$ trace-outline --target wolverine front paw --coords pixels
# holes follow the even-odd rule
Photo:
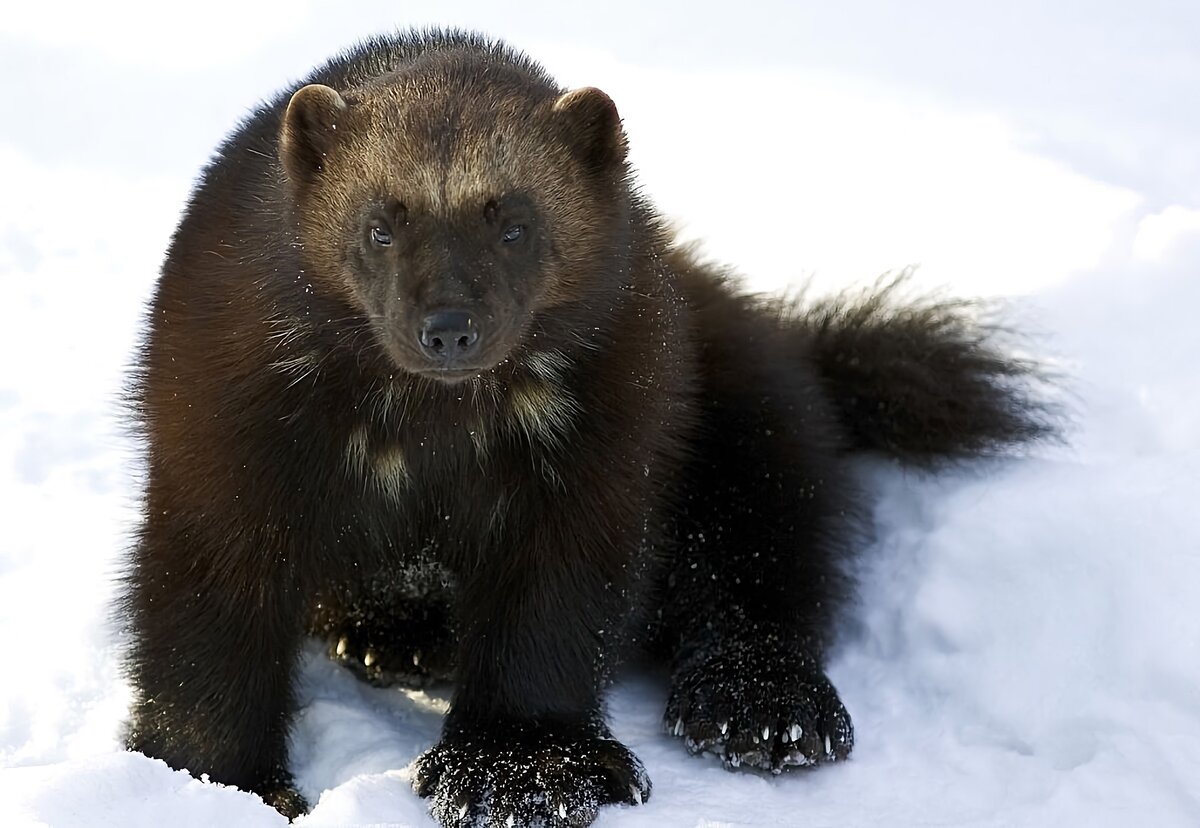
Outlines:
[[[650,796],[651,784],[641,762],[623,745],[601,728],[600,733],[579,735],[549,731],[531,732],[515,727],[499,731],[448,735],[414,762],[414,788],[420,796],[431,798],[430,813],[444,828],[512,828],[516,826],[543,826],[547,828],[582,828],[592,823],[600,806],[610,804],[640,804]]]
[[[788,766],[804,766],[845,759],[853,746],[852,722],[836,691],[814,660],[796,652],[758,644],[724,648],[705,658],[692,659],[676,671],[663,722],[668,732],[683,739],[690,753],[710,752],[721,756],[727,768],[749,767],[778,774]]]
[[[265,803],[278,811],[290,821],[308,813],[310,809],[308,802],[296,787],[292,776],[281,760],[249,779],[239,778],[233,779],[216,769],[212,772],[213,781],[236,785],[240,789],[258,795]],[[165,745],[159,731],[142,727],[136,720],[125,737],[127,749],[164,761],[173,768],[182,769],[213,767],[213,760],[193,755],[189,757],[171,752]],[[196,771],[195,775],[208,779],[208,774]]]
[[[290,775],[286,775],[261,787],[260,794],[265,803],[273,807],[291,821],[309,812],[309,805],[293,784]]]

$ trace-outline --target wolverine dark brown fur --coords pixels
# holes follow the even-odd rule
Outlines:
[[[603,803],[641,803],[651,788],[640,762],[608,732],[600,696],[618,660],[637,649],[662,657],[672,674],[665,726],[692,750],[718,752],[727,764],[773,771],[845,758],[852,748],[851,721],[823,670],[833,615],[846,594],[842,565],[853,546],[858,495],[846,476],[845,452],[870,448],[923,464],[998,450],[1045,433],[1045,423],[1018,383],[1030,368],[999,355],[964,303],[900,303],[892,286],[806,310],[742,296],[722,273],[676,245],[632,183],[616,106],[598,89],[564,91],[526,57],[474,35],[436,32],[375,39],[332,61],[251,115],[220,148],[193,194],[164,263],[133,395],[149,450],[144,519],[127,578],[128,668],[135,692],[128,746],[200,775],[255,791],[288,815],[306,810],[288,775],[286,746],[298,649],[307,633],[326,637],[334,654],[377,680],[452,674],[457,684],[441,740],[415,762],[416,787],[442,825],[587,825]]]

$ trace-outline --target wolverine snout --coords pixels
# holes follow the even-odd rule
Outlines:
[[[480,350],[481,337],[476,318],[465,310],[438,310],[425,316],[419,325],[418,338],[421,353],[437,369],[447,369],[470,367]]]

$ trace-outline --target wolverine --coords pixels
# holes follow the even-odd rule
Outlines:
[[[452,679],[454,690],[440,739],[413,763],[413,784],[441,826],[587,826],[605,804],[645,802],[652,785],[639,759],[609,732],[602,697],[617,665],[635,655],[662,663],[670,676],[663,726],[691,752],[718,754],[726,766],[770,772],[845,760],[854,745],[851,719],[824,670],[865,503],[852,478],[852,455],[864,451],[923,466],[1006,451],[1052,431],[1034,392],[1038,367],[1009,356],[973,303],[912,297],[897,279],[820,302],[776,302],[744,292],[733,275],[678,243],[634,181],[617,106],[599,88],[562,89],[536,63],[500,42],[455,30],[376,37],[336,57],[253,112],[220,147],[197,183],[165,258],[131,385],[131,404],[146,450],[145,501],[119,604],[128,631],[127,671],[133,691],[128,748],[258,794],[289,817],[308,810],[287,769],[299,649],[309,635],[328,641],[329,654],[377,684]]]

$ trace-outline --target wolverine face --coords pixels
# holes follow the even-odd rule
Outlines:
[[[602,91],[589,89],[563,94],[552,88],[532,88],[527,77],[513,80],[475,72],[463,60],[440,63],[434,58],[346,95],[319,84],[304,87],[291,98],[280,135],[280,156],[296,204],[301,244],[322,288],[342,294],[368,321],[376,342],[403,371],[451,383],[474,377],[500,364],[522,343],[537,315],[561,304],[580,301],[611,269],[626,214],[624,140],[615,108]]]
[[[425,199],[413,198],[413,207],[392,193],[365,204],[346,253],[347,269],[355,296],[370,318],[379,341],[399,366],[410,372],[448,381],[468,378],[501,362],[520,338],[534,308],[542,304],[539,293],[545,282],[546,242],[537,206],[527,194],[500,192],[487,199],[472,199],[447,211],[434,210]]]

